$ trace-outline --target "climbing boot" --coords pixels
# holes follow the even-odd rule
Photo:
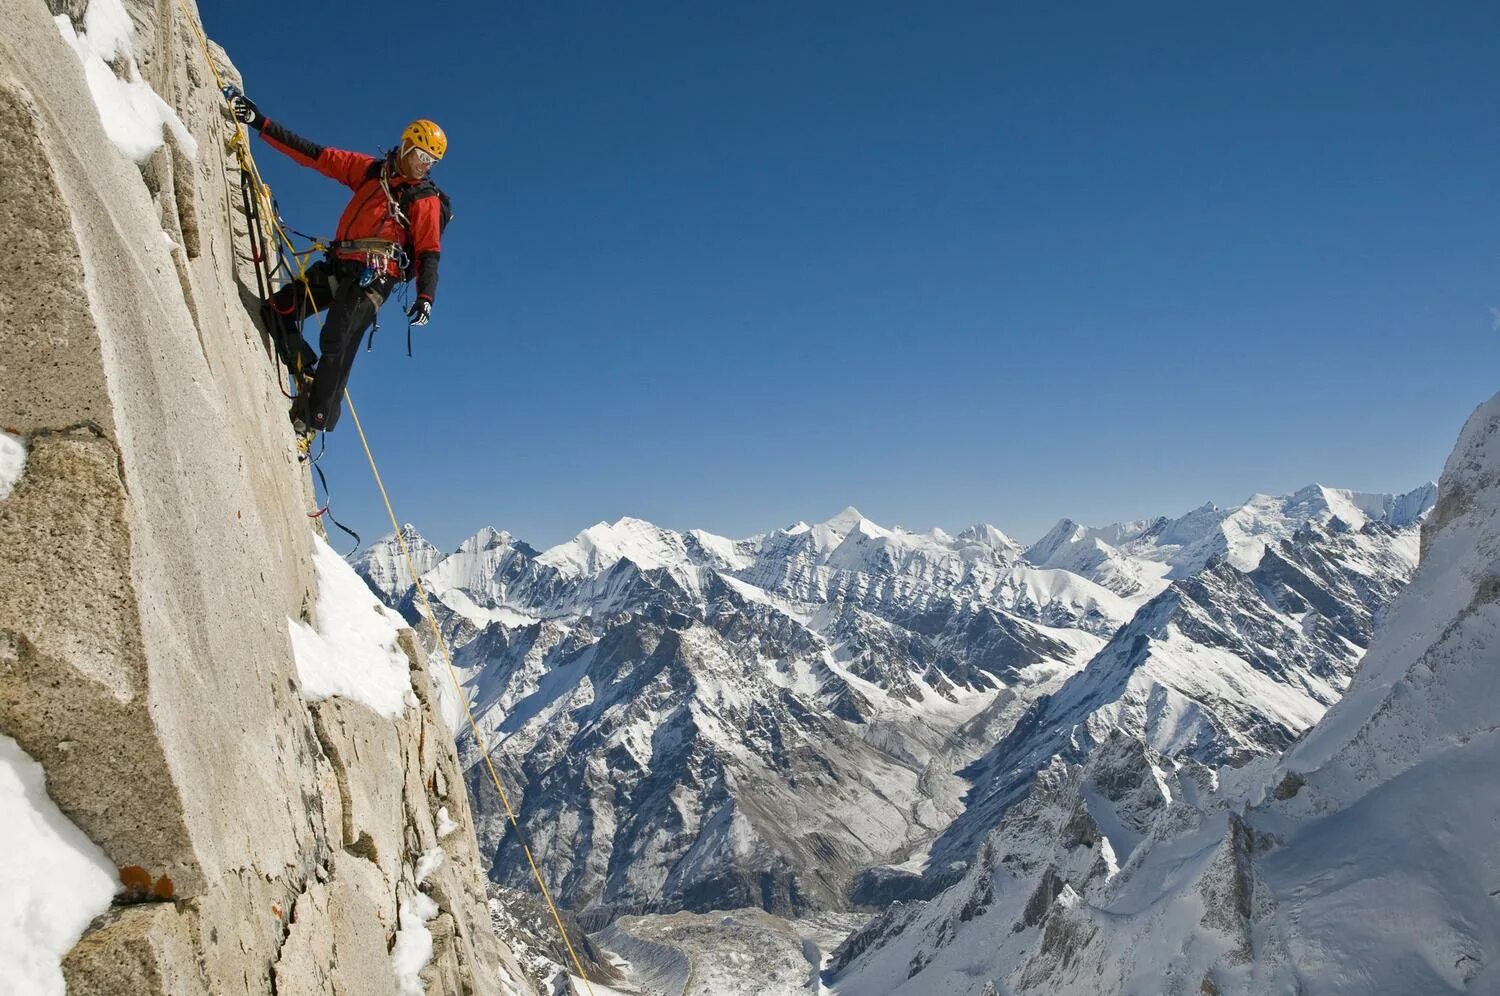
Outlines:
[[[289,419],[292,424],[294,431],[300,434],[308,430],[312,421],[308,409],[308,393],[300,392],[293,397],[289,412]]]

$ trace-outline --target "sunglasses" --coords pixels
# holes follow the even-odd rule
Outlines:
[[[439,157],[433,155],[425,150],[408,145],[403,151],[403,155],[409,153],[413,155],[418,163],[429,168],[439,161]]]

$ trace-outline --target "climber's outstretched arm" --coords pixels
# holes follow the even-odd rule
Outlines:
[[[376,161],[373,157],[359,153],[322,146],[294,133],[289,129],[265,116],[251,100],[243,95],[236,95],[230,99],[230,105],[236,118],[256,130],[269,145],[296,161],[354,189],[363,182],[372,163]]]

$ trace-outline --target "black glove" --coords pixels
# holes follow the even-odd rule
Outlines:
[[[431,316],[432,303],[424,298],[418,298],[406,312],[412,326],[422,326],[427,324]]]
[[[236,120],[258,130],[264,123],[264,116],[260,113],[256,104],[243,94],[237,94],[229,98],[228,102],[232,113]]]

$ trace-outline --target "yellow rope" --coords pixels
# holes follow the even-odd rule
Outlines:
[[[481,751],[485,767],[499,796],[538,886],[549,909],[571,959],[590,996],[594,996],[591,982],[573,945],[532,853],[523,830],[491,760],[489,749],[480,731],[437,621],[413,561],[350,394],[346,388],[344,399],[354,423],[402,552],[456,693],[463,705],[470,729]],[[236,136],[233,144],[242,169],[251,173],[259,196],[265,198],[267,189],[251,154],[243,127],[236,122]],[[278,241],[278,252],[285,246],[297,263],[300,277],[307,275],[302,258],[310,253],[297,253],[274,211],[265,210],[261,218],[269,217]],[[214,62],[203,30],[188,10],[185,0],[179,0],[186,20],[195,30],[206,60],[222,94],[223,80]],[[309,300],[311,304],[311,291],[308,287]]]
[[[568,952],[592,996],[593,990],[536,863],[514,810],[492,763],[489,751],[464,693],[455,667],[430,604],[377,467],[370,447],[350,395],[346,389],[344,396],[388,514],[405,561],[445,662],[456,693],[464,707],[468,723],[477,744],[481,750],[485,766],[497,791],[533,874],[563,939]]]

